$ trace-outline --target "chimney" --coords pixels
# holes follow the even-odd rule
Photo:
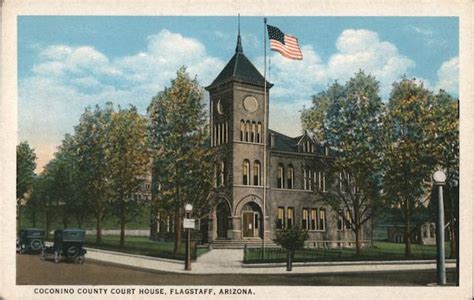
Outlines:
[[[275,148],[276,144],[275,145],[275,140],[276,138],[274,133],[272,131],[270,134],[270,146],[273,150]]]

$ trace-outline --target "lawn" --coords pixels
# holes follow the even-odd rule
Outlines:
[[[376,241],[373,247],[363,249],[359,256],[355,254],[355,249],[344,248],[342,249],[308,248],[296,251],[294,261],[297,262],[313,262],[336,261],[376,261],[399,260],[427,260],[436,258],[436,247],[429,245],[412,245],[412,254],[409,258],[405,256],[405,245],[401,244],[386,242],[382,242]],[[262,250],[259,248],[247,248],[244,253],[244,263],[273,263],[286,261],[286,250],[279,248],[267,248],[265,252],[265,258],[262,260]],[[446,257],[450,257],[449,242],[446,246]]]
[[[125,245],[122,247],[119,246],[119,236],[102,236],[102,242],[98,244],[95,241],[95,236],[89,235],[86,238],[85,246],[87,247],[129,253],[157,257],[175,259],[184,260],[185,256],[185,250],[186,244],[182,242],[180,252],[178,255],[173,254],[174,242],[153,241],[146,237],[129,236],[125,238]],[[208,251],[207,247],[198,247],[196,248],[192,247],[192,258],[195,259],[199,256]]]

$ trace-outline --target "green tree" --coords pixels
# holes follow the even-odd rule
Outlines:
[[[135,107],[132,106],[128,109],[120,109],[112,115],[107,133],[107,141],[105,145],[105,158],[107,162],[108,174],[108,179],[111,191],[111,201],[112,213],[119,219],[120,227],[120,246],[124,246],[125,236],[125,226],[129,222],[136,216],[139,210],[141,204],[135,196],[144,180],[150,164],[146,134],[146,119],[139,115]]]
[[[177,77],[171,81],[171,86],[158,93],[152,100],[148,108],[149,124],[148,131],[150,143],[153,151],[153,184],[154,188],[153,207],[158,210],[166,210],[174,214],[175,237],[174,254],[179,253],[182,227],[183,207],[186,202],[192,203],[194,207],[201,207],[199,203],[206,200],[200,195],[208,195],[211,177],[209,175],[211,166],[208,145],[208,137],[207,119],[202,89],[196,79],[191,80],[186,72],[186,68],[182,67],[177,72]]]
[[[434,99],[432,93],[414,79],[403,78],[400,82],[394,83],[388,105],[388,112],[384,120],[385,139],[384,144],[384,192],[387,200],[391,205],[401,209],[401,214],[404,224],[405,256],[411,256],[411,234],[420,224],[416,223],[418,207],[429,200],[429,192],[432,172],[436,164],[436,159],[433,155],[434,137],[432,133],[437,126],[433,118],[433,111]]]
[[[55,217],[57,212],[58,204],[53,195],[54,186],[54,179],[47,170],[50,168],[51,164],[47,164],[40,175],[36,177],[33,183],[32,191],[30,201],[31,203],[37,211],[42,214],[45,226],[46,234],[46,238],[49,238],[49,234],[51,230],[51,225],[52,221]]]
[[[326,185],[330,186],[327,191],[315,189],[316,193],[338,213],[348,223],[355,236],[356,252],[360,253],[363,228],[377,213],[381,208],[380,194],[381,186],[380,178],[381,170],[381,149],[378,142],[382,137],[381,122],[380,122],[384,109],[379,95],[379,85],[375,78],[360,71],[343,86],[336,82],[326,90],[313,97],[313,106],[302,114],[303,127],[312,132],[320,141],[324,141],[332,149],[331,154],[333,159],[317,162],[315,167],[325,169],[326,177]]]
[[[446,184],[444,188],[444,197],[446,217],[450,236],[451,256],[455,257],[457,253],[457,247],[459,211],[459,99],[454,98],[441,89],[433,98],[432,120],[428,127],[429,134],[433,139],[432,145],[433,151],[438,168],[443,169],[447,176]]]
[[[77,165],[82,181],[84,193],[83,196],[88,205],[91,209],[96,221],[96,242],[100,243],[102,239],[102,222],[106,215],[106,212],[109,207],[110,191],[108,179],[109,173],[106,155],[107,132],[109,128],[111,118],[114,111],[111,103],[107,103],[103,109],[97,105],[93,111],[88,107],[81,116],[79,124],[75,127],[74,142],[75,154],[77,158]]]
[[[302,229],[298,226],[292,226],[277,232],[276,238],[274,242],[279,245],[287,251],[287,271],[292,271],[292,264],[294,257],[295,251],[303,248],[305,242],[309,236],[307,231]]]
[[[22,141],[16,148],[16,160],[17,164],[16,175],[16,189],[17,211],[17,230],[21,230],[21,210],[22,202],[25,198],[26,195],[30,190],[32,186],[35,175],[34,171],[36,167],[36,155],[33,149],[29,145],[27,141]]]

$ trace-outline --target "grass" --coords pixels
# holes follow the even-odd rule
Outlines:
[[[95,234],[86,236],[85,246],[88,247],[121,252],[148,256],[184,260],[185,256],[185,245],[184,241],[181,245],[181,252],[177,255],[173,254],[174,242],[163,242],[153,241],[146,237],[129,236],[125,238],[125,243],[123,247],[119,246],[120,236],[102,236],[102,243],[95,243]],[[197,247],[199,248],[193,249],[192,258],[194,259],[209,250],[206,248]]]
[[[376,261],[399,260],[413,260],[411,259],[421,260],[436,259],[436,246],[428,245],[412,245],[412,254],[409,258],[405,256],[405,245],[396,243],[384,242],[376,241],[373,247],[362,249],[361,255],[356,255],[355,249],[345,248],[341,249],[307,248],[296,251],[294,259],[295,262],[314,262],[337,261]],[[244,263],[267,263],[286,262],[286,250],[279,248],[270,248],[265,250],[265,259],[262,259],[262,250],[259,248],[247,248],[244,254]],[[446,257],[450,257],[449,242],[446,246]]]

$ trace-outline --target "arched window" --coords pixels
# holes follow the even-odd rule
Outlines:
[[[257,124],[257,128],[256,141],[257,143],[261,143],[262,142],[261,137],[262,139],[262,126],[261,122],[258,122]]]
[[[283,165],[279,164],[277,170],[277,187],[280,188],[284,188],[284,169]]]
[[[253,168],[253,185],[258,186],[262,185],[261,184],[261,179],[260,181],[261,175],[261,166],[260,162],[256,160],[254,163]]]
[[[250,141],[252,142],[256,142],[256,123],[254,122],[252,122],[251,127],[251,137]]]
[[[250,183],[250,164],[248,160],[244,160],[242,168],[242,179],[243,185],[249,185]]]
[[[287,183],[287,188],[289,189],[293,189],[294,185],[294,169],[292,165],[290,165],[288,166]]]
[[[246,122],[245,135],[245,141],[247,142],[251,141],[248,139],[250,138],[249,134],[250,136],[250,121],[247,120]]]
[[[244,141],[245,128],[245,124],[244,120],[241,120],[240,123],[240,140],[243,141]]]

